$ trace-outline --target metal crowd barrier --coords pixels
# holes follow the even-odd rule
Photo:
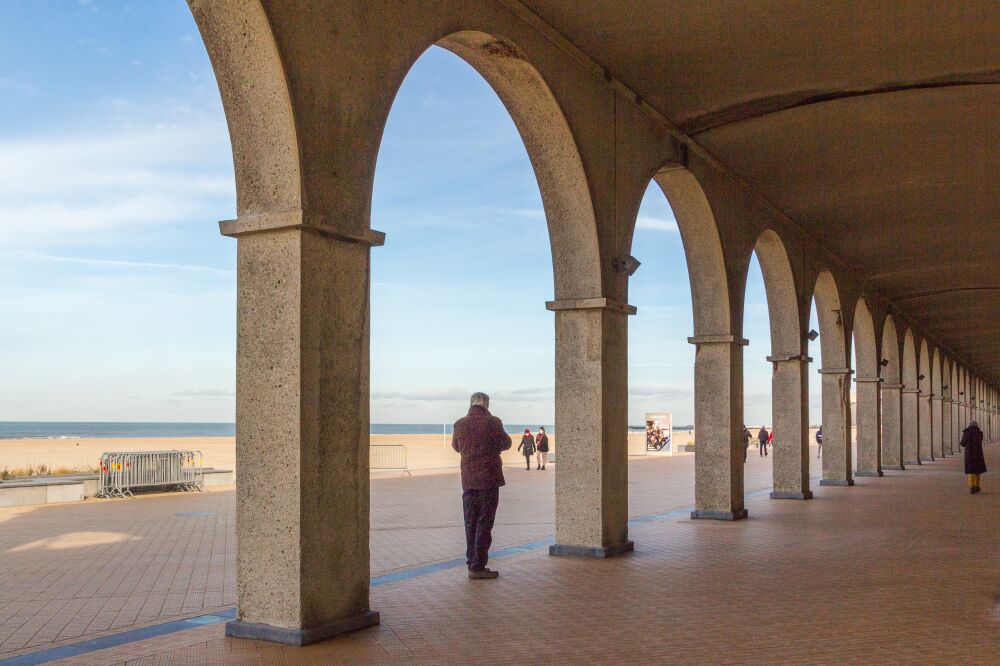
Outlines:
[[[370,445],[370,471],[399,471],[404,474],[412,475],[408,468],[407,459],[407,448],[403,445]]]
[[[105,453],[101,455],[99,482],[97,497],[131,497],[134,490],[157,489],[170,489],[182,491],[202,491],[204,486],[204,474],[202,466],[202,455],[200,451],[151,451],[149,452],[123,452]]]

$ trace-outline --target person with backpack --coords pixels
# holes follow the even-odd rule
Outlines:
[[[526,459],[526,469],[530,471],[531,459],[535,452],[535,440],[528,428],[525,428],[522,438],[517,450],[522,452],[522,454]]]
[[[761,426],[757,436],[759,443],[759,456],[768,456],[767,447],[769,440],[769,434],[767,430],[764,426]]]

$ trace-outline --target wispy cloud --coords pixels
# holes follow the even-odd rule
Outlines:
[[[235,396],[235,392],[231,390],[219,389],[189,389],[170,393],[171,397],[180,398],[229,398]]]
[[[675,220],[666,218],[658,218],[647,216],[638,216],[636,226],[639,229],[643,229],[656,231],[677,232],[678,228]]]
[[[100,241],[99,234],[148,226],[202,222],[208,225],[232,212],[235,190],[232,177],[228,137],[224,126],[213,123],[196,123],[190,126],[158,125],[123,132],[9,140],[0,143],[0,231],[8,248],[36,249],[56,242],[62,246]]]
[[[174,271],[183,271],[204,272],[234,275],[236,269],[231,269],[197,265],[169,263],[135,261],[52,255],[28,251],[18,251],[16,252],[0,252],[0,256],[19,259],[57,263],[67,263],[101,267],[106,267],[132,269],[148,269]]]

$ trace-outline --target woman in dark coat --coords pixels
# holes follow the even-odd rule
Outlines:
[[[518,447],[518,451],[522,452],[526,459],[526,469],[530,471],[531,458],[535,451],[535,440],[527,427],[524,431],[521,442]]]
[[[535,440],[537,451],[537,461],[538,467],[535,469],[545,470],[547,459],[547,455],[549,451],[549,442],[544,426],[540,426]]]
[[[976,422],[972,421],[964,431],[960,444],[965,450],[964,456],[965,472],[968,476],[970,494],[977,494],[980,490],[980,475],[987,472],[982,445],[983,433]]]

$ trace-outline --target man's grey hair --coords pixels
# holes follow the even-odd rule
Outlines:
[[[481,406],[488,409],[490,399],[488,395],[482,392],[476,392],[471,395],[470,402],[470,406]]]

